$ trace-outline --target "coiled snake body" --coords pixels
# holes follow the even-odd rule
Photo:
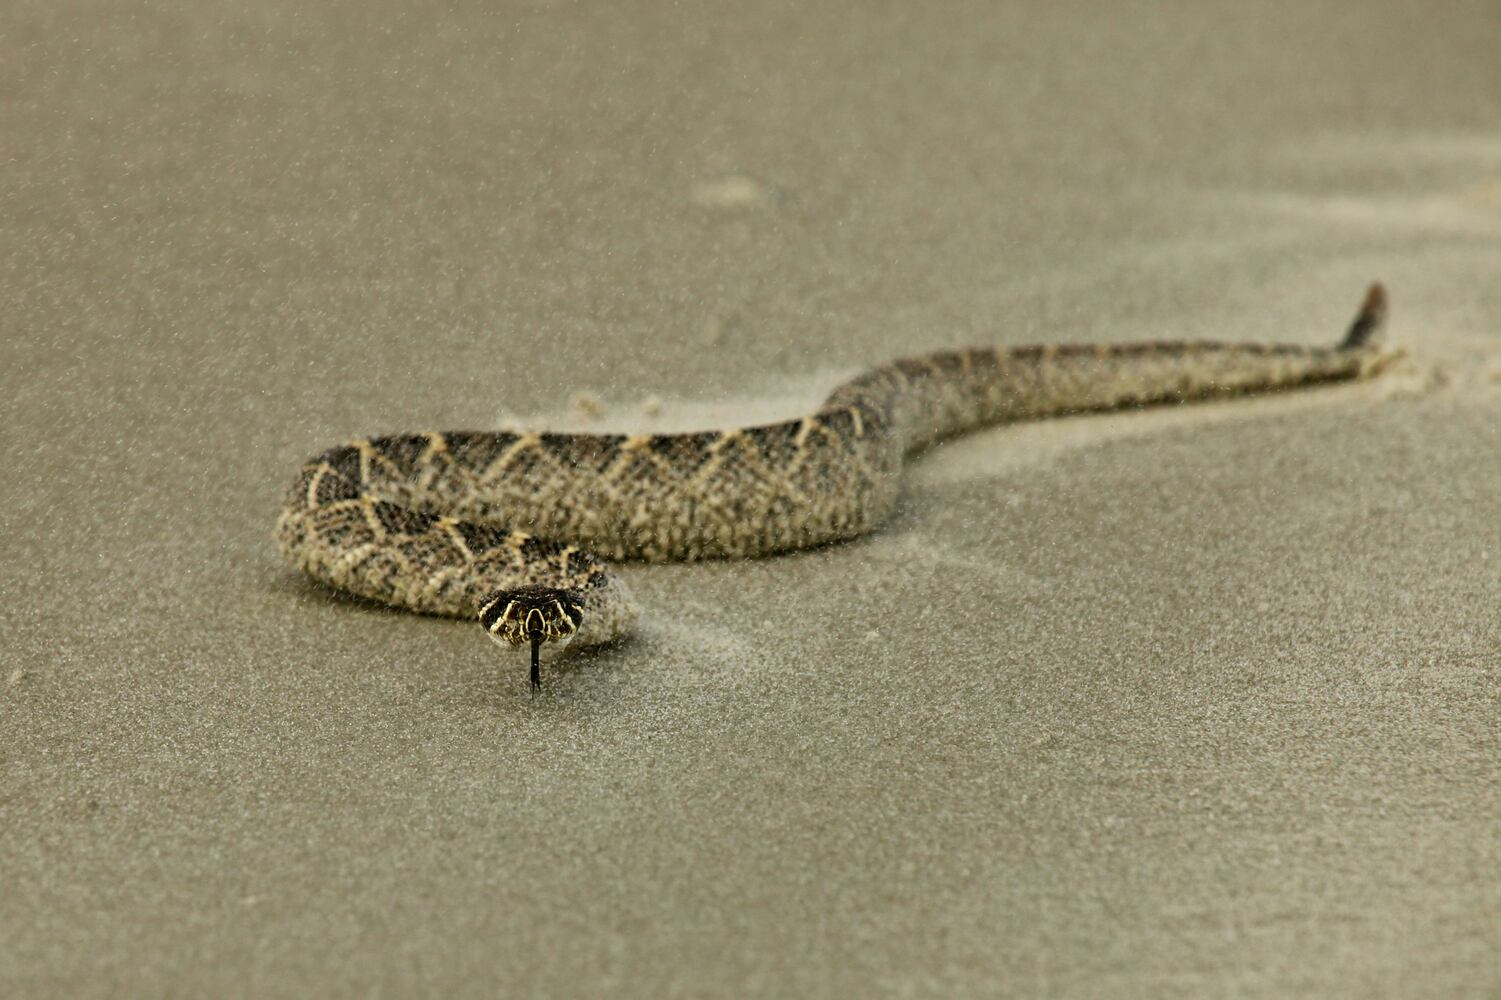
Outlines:
[[[457,431],[365,438],[323,452],[302,466],[275,527],[281,551],[291,563],[336,588],[416,612],[477,619],[497,642],[532,645],[532,686],[539,684],[538,649],[547,640],[599,645],[627,633],[635,613],[625,588],[602,559],[663,561],[756,556],[848,539],[873,529],[893,508],[905,456],[943,438],[991,424],[1070,413],[1252,392],[1369,375],[1389,356],[1374,345],[1387,308],[1380,285],[1372,287],[1345,339],[1335,347],[1161,341],[1092,346],[983,347],[933,353],[873,367],[833,390],[815,414],[779,423],[699,433],[647,435],[526,433]]]

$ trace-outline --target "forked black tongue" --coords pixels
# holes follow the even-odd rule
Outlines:
[[[540,631],[534,631],[531,636],[531,670],[530,677],[531,687],[534,692],[540,690],[540,666],[539,655],[541,646],[544,640]]]

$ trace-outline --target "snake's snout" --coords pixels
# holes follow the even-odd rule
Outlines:
[[[481,601],[479,617],[482,626],[496,641],[514,645],[525,643],[537,636],[544,642],[569,638],[577,631],[582,621],[582,595],[572,590],[544,587],[498,590]]]
[[[583,596],[574,590],[545,587],[528,587],[494,591],[480,603],[479,620],[488,635],[498,643],[515,646],[529,643],[531,647],[531,685],[534,690],[540,688],[540,648],[545,641],[567,641],[576,633],[583,619]]]

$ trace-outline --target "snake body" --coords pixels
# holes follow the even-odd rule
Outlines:
[[[420,613],[475,618],[497,642],[532,645],[533,685],[537,684],[537,649],[546,640],[600,645],[628,633],[635,613],[627,592],[604,559],[667,561],[758,556],[849,539],[869,531],[886,517],[897,499],[905,457],[947,437],[1002,422],[1261,391],[1368,376],[1389,356],[1374,343],[1387,311],[1384,291],[1373,285],[1344,341],[1329,347],[1187,341],[1078,346],[981,347],[930,353],[873,367],[834,389],[814,414],[778,423],[696,433],[640,435],[449,431],[364,438],[325,451],[305,463],[288,493],[275,530],[281,551],[292,564],[337,589]]]

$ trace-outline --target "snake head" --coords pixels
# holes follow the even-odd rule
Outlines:
[[[481,601],[479,613],[480,624],[495,642],[514,646],[531,643],[531,685],[534,691],[540,688],[540,672],[539,655],[541,645],[548,641],[566,641],[576,633],[583,619],[583,595],[575,590],[546,587],[525,587],[495,591]]]

